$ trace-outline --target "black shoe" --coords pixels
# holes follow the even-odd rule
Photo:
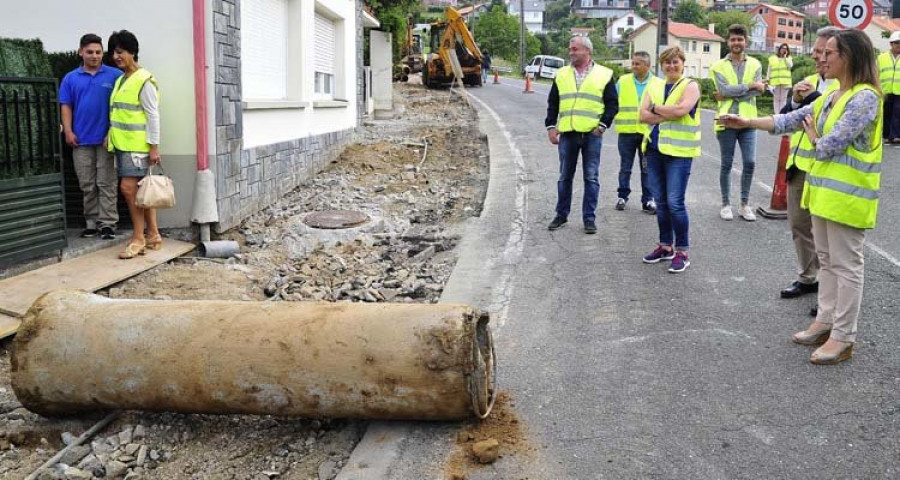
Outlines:
[[[597,232],[597,227],[594,221],[585,221],[584,224],[584,232],[587,234],[596,234]]]
[[[811,317],[816,317],[818,313],[818,305],[817,305],[813,307],[812,307],[809,313]]]
[[[90,238],[94,237],[98,235],[98,230],[93,228],[87,228],[82,231],[82,232],[80,236],[83,238]]]
[[[562,217],[557,216],[553,220],[548,227],[548,230],[554,231],[560,228],[567,223],[567,219]]]
[[[810,293],[818,292],[818,282],[810,284],[805,284],[795,280],[790,286],[781,291],[781,298],[795,298]]]
[[[111,240],[116,238],[116,234],[114,230],[110,227],[103,227],[100,229],[100,233],[101,239],[106,240]]]
[[[656,205],[655,201],[651,200],[647,202],[642,204],[642,211],[648,214],[655,214],[656,212]]]

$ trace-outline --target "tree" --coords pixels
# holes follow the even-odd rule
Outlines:
[[[728,26],[735,24],[741,24],[745,26],[748,32],[752,29],[752,18],[748,13],[740,11],[733,10],[731,11],[715,11],[707,13],[707,22],[715,24],[715,33],[727,41],[728,31]],[[723,48],[723,52],[727,52],[727,48]]]
[[[518,59],[519,45],[519,17],[507,14],[504,8],[495,5],[490,11],[479,16],[475,22],[475,29],[477,35],[476,41],[482,49],[488,49],[493,56],[506,59]],[[540,54],[542,50],[542,41],[526,30],[526,57]]]
[[[674,13],[672,17],[672,21],[684,23],[693,23],[699,26],[703,26],[706,22],[706,14],[702,7],[694,0],[683,0],[677,4]]]
[[[557,0],[548,2],[547,1],[544,13],[544,22],[547,29],[552,29],[560,21],[570,15],[570,11],[569,2],[566,0]]]

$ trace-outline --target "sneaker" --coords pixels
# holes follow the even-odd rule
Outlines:
[[[585,221],[584,224],[584,232],[587,234],[596,234],[597,232],[597,227],[594,221]]]
[[[674,273],[679,273],[685,271],[690,264],[689,258],[687,253],[683,251],[677,251],[672,259],[672,263],[667,272]]]
[[[626,207],[627,200],[623,198],[618,198],[615,207],[615,209],[621,211],[625,210],[625,205]]]
[[[724,220],[729,221],[733,220],[733,216],[732,209],[730,205],[725,205],[720,211],[720,217]]]
[[[101,239],[106,240],[111,240],[116,238],[116,235],[114,230],[110,227],[107,226],[100,229],[100,233]]]
[[[567,219],[562,217],[557,216],[554,219],[548,226],[548,230],[552,231],[556,230],[560,228],[567,223]]]
[[[672,250],[667,250],[661,246],[657,246],[651,253],[643,257],[642,262],[649,264],[653,264],[658,263],[663,260],[672,260],[675,256],[675,252]]]
[[[98,235],[98,230],[93,228],[87,228],[82,231],[80,236],[83,238],[90,238],[94,237]]]
[[[657,207],[655,201],[651,200],[642,205],[642,211],[648,214],[655,214],[656,212]]]
[[[738,210],[738,214],[746,221],[751,222],[756,221],[756,216],[753,212],[751,207],[748,205],[741,205]]]

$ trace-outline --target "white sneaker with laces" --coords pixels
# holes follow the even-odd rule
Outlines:
[[[739,215],[745,220],[749,222],[756,221],[756,217],[752,210],[752,208],[748,205],[741,205],[738,210]]]
[[[724,220],[728,221],[733,220],[733,216],[732,209],[730,205],[725,205],[720,211],[720,217]]]

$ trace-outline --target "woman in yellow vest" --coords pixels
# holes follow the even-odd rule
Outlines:
[[[143,254],[146,248],[161,249],[162,238],[158,230],[156,210],[139,208],[135,203],[138,183],[147,173],[149,166],[159,164],[160,156],[158,147],[160,135],[159,108],[159,94],[156,82],[152,75],[137,63],[139,46],[136,37],[126,30],[113,33],[108,42],[116,64],[124,73],[115,83],[110,101],[110,128],[108,136],[108,149],[116,154],[120,189],[127,203],[133,226],[133,234],[124,251],[118,255],[124,260]]]
[[[657,203],[656,213],[659,230],[659,244],[651,253],[643,257],[643,262],[653,264],[666,260],[672,260],[668,272],[673,273],[683,272],[690,264],[688,252],[689,246],[689,219],[685,204],[685,196],[693,158],[699,156],[701,148],[700,115],[698,108],[700,89],[696,81],[683,76],[685,54],[679,46],[672,46],[660,53],[659,61],[665,74],[665,82],[652,82],[647,86],[648,94],[644,96],[640,111],[640,121],[652,126],[650,132],[646,134],[643,146],[646,158],[651,192]]]
[[[786,103],[791,90],[792,82],[791,71],[793,67],[793,63],[788,44],[784,43],[778,47],[777,54],[773,55],[768,58],[768,69],[767,74],[768,82],[773,94],[773,111],[780,112]]]
[[[805,331],[794,334],[793,341],[799,344],[817,346],[810,359],[814,364],[835,364],[851,358],[856,339],[857,325],[862,299],[864,271],[863,265],[865,230],[875,227],[880,186],[882,151],[882,102],[874,49],[868,37],[858,30],[843,30],[827,41],[822,60],[825,77],[839,79],[840,87],[832,93],[819,97],[813,104],[784,115],[751,119],[729,114],[720,121],[732,128],[757,128],[771,131],[779,135],[802,129],[806,134],[799,147],[815,151],[815,158],[807,174],[802,203],[812,216],[814,242],[820,264],[818,297],[819,307],[816,319]]]

